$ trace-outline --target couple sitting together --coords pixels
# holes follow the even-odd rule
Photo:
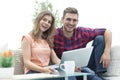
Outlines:
[[[83,72],[91,73],[92,75],[87,76],[88,80],[104,80],[104,79],[101,75],[107,71],[107,67],[109,66],[110,62],[110,53],[112,38],[112,32],[104,28],[95,28],[81,27],[79,26],[77,27],[78,22],[79,14],[77,9],[72,7],[68,7],[64,10],[63,15],[61,20],[62,22],[62,27],[60,28],[54,29],[56,28],[55,23],[55,19],[53,15],[50,11],[43,11],[40,13],[39,13],[34,22],[34,24],[33,28],[28,34],[24,35],[23,36],[21,42],[21,47],[23,52],[24,70],[25,74],[38,73],[49,73],[54,71],[54,69],[48,68],[44,68],[49,65],[50,60],[51,60],[53,64],[59,64],[61,60],[60,61],[63,52],[66,51],[82,48],[85,48],[88,42],[92,41],[93,39],[93,45],[92,43],[93,49],[89,62],[87,66],[81,68],[77,66],[76,65],[75,71],[80,72],[80,71]],[[69,80],[82,80],[82,78],[80,77],[69,77]],[[57,78],[55,79],[45,79],[48,80],[63,80],[63,78]]]

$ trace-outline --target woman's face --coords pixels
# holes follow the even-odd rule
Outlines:
[[[39,29],[43,32],[47,31],[51,26],[52,22],[52,17],[48,15],[46,15],[40,20],[39,25]]]

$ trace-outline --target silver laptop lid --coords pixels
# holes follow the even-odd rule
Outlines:
[[[76,65],[76,66],[83,67],[83,66],[87,66],[88,63],[93,49],[93,47],[85,47],[87,48],[82,48],[68,51],[64,51],[61,59],[61,63],[64,63],[64,61],[74,60]]]

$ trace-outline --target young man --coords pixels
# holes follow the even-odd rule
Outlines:
[[[65,51],[81,48],[85,48],[88,42],[92,41],[93,40],[94,40],[92,45],[94,46],[91,56],[91,58],[90,59],[87,67],[88,67],[94,71],[95,71],[96,74],[101,75],[99,74],[106,72],[107,70],[108,65],[109,67],[110,61],[110,52],[112,39],[112,35],[111,31],[108,30],[104,28],[93,28],[95,29],[91,28],[83,27],[78,26],[77,28],[79,14],[77,9],[72,7],[69,7],[65,9],[63,13],[62,21],[63,25],[61,28],[58,28],[56,34],[54,38],[54,49],[58,57],[61,58],[63,52]]]

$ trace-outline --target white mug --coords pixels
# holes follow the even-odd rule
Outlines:
[[[60,69],[62,70],[67,74],[73,74],[75,69],[75,62],[73,61],[64,61],[64,63],[62,64],[60,64]]]

